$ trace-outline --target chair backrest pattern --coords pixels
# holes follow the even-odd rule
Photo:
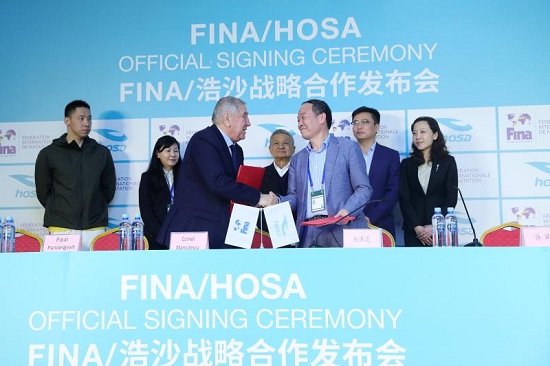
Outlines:
[[[115,251],[120,250],[119,233],[118,235],[119,228],[114,228],[103,232],[105,233],[100,234],[93,239],[90,247],[90,251]],[[148,240],[144,237],[145,250],[149,250],[149,245]]]
[[[15,242],[15,252],[40,252],[42,249],[43,242],[42,238],[35,234],[26,230],[22,229],[16,229]]]
[[[485,246],[497,246],[501,247],[512,246],[520,246],[520,239],[521,225],[516,222],[509,222],[490,228],[483,233],[479,241]]]

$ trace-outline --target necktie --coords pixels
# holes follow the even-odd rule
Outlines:
[[[238,171],[240,164],[238,160],[238,159],[236,151],[237,151],[235,143],[230,146],[232,160],[235,173],[235,175]]]

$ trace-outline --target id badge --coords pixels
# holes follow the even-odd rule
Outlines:
[[[316,212],[321,211],[325,209],[324,191],[325,190],[321,189],[320,190],[314,191],[311,192],[310,201],[311,199],[311,210],[312,212]]]

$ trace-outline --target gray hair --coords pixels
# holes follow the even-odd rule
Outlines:
[[[284,129],[276,129],[271,135],[270,140],[270,144],[271,144],[273,137],[278,134],[282,134],[287,136],[290,137],[291,140],[293,145],[294,145],[294,141],[293,137],[291,133]]]
[[[214,108],[212,116],[212,122],[217,125],[221,122],[224,114],[228,113],[231,115],[237,114],[239,107],[246,104],[244,101],[236,97],[231,96],[227,96],[218,100]]]

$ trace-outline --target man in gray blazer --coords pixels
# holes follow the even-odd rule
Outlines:
[[[289,171],[289,179],[288,194],[279,200],[283,202],[288,201],[296,215],[296,223],[300,240],[299,247],[343,247],[343,228],[366,228],[367,226],[362,207],[370,199],[372,191],[364,165],[365,163],[359,145],[354,141],[329,134],[332,121],[331,109],[324,101],[314,99],[303,102],[298,113],[298,127],[303,138],[309,141],[308,145],[293,156]],[[343,220],[336,224],[320,227],[302,226],[302,222],[329,217],[343,217],[348,215],[355,217],[354,221]]]

